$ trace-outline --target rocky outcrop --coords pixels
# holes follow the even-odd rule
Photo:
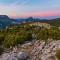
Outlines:
[[[2,54],[2,57],[1,55],[0,60],[56,60],[55,53],[56,55],[56,51],[59,47],[60,49],[60,40],[50,41],[49,41],[46,45],[44,41],[34,40],[33,41],[25,43],[26,44],[20,45],[14,49],[13,50],[12,52]]]
[[[2,57],[1,55],[0,60],[23,60],[28,59],[28,54],[26,52],[22,52],[22,51],[18,53],[10,52],[12,53],[6,53],[2,54]]]
[[[18,60],[24,60],[28,59],[28,55],[29,56],[26,52],[19,52],[17,55]]]
[[[56,60],[55,53],[56,55],[56,51],[59,47],[60,49],[60,40],[55,41],[57,40],[53,41],[49,41],[46,45],[44,41],[42,41],[36,40],[38,41],[33,41],[31,44],[30,42],[28,46],[28,44],[24,45],[26,44],[23,45],[25,49],[27,49],[28,52],[30,56],[29,60]]]

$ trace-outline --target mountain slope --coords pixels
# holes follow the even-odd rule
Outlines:
[[[21,22],[19,23],[26,22],[36,22],[34,21],[38,22],[37,21],[46,23],[50,24],[54,26],[60,26],[60,18],[53,19],[47,20],[49,19],[42,19],[29,17],[30,18],[24,19],[17,19],[16,22]]]
[[[12,19],[5,15],[0,15],[0,28],[6,28],[6,26],[9,26],[15,24],[26,22],[28,23],[29,22],[33,22],[37,21],[46,23],[50,24],[54,26],[60,26],[60,18],[52,19],[51,20],[45,19],[34,18],[30,17],[25,19],[21,18],[23,19]]]
[[[0,28],[5,28],[5,27],[10,25],[14,23],[15,22],[14,19],[10,19],[8,16],[4,15],[0,15]]]

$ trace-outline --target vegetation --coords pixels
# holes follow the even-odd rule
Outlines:
[[[35,35],[38,37],[35,37],[39,40],[44,40],[46,42],[49,40],[47,39],[59,40],[60,40],[60,30],[56,27],[52,27],[49,29],[42,29]]]
[[[40,30],[38,34],[37,35],[37,39],[40,40],[45,40],[43,41],[47,42],[49,35],[48,36],[48,31],[44,29],[45,30]]]
[[[56,52],[56,56],[58,60],[60,60],[60,50],[59,48]]]
[[[0,49],[0,56],[3,52],[4,50],[1,46]]]
[[[23,24],[22,26],[24,27],[19,26],[21,27],[14,27],[16,26],[3,30],[0,31],[0,46],[2,46],[2,44],[5,48],[9,48],[19,44],[25,43],[23,42],[32,40],[32,33],[28,30],[30,30],[29,27],[30,29],[29,25],[27,28],[25,25],[25,28]]]
[[[12,46],[12,47],[16,45],[24,43],[26,41],[28,41],[32,40],[33,36],[32,38],[32,34],[34,34],[36,40],[39,39],[37,40],[42,40],[46,42],[47,44],[48,40],[48,39],[59,40],[60,40],[60,30],[56,27],[52,27],[49,29],[48,29],[41,27],[35,26],[31,26],[27,24],[24,25],[23,23],[22,25],[18,25],[10,27],[9,28],[0,30],[0,45],[1,45],[6,48],[8,48]],[[38,27],[38,28],[37,29],[37,27]]]
[[[0,24],[1,26],[0,26],[1,29],[0,29],[0,55],[2,54],[3,51],[4,51],[4,48],[10,48],[10,47],[14,47],[15,45],[18,45],[18,44],[23,44],[25,41],[30,41],[33,40],[33,39],[40,40],[40,41],[42,40],[45,41],[47,43],[49,39],[53,39],[53,40],[60,40],[60,29],[57,28],[60,27],[60,18],[57,18],[57,19],[52,19],[52,20],[40,20],[40,19],[34,19],[30,17],[30,18],[27,19],[24,19],[24,22],[26,20],[26,22],[29,22],[29,21],[40,21],[40,22],[45,22],[45,23],[48,23],[53,26],[53,27],[50,28],[50,29],[47,29],[43,27],[40,27],[40,26],[34,26],[34,25],[33,26],[30,26],[29,24],[21,24],[21,25],[17,24],[15,25],[15,24],[12,24],[13,22],[16,22],[16,20],[13,19],[11,19],[8,16],[3,16],[3,18],[0,16]],[[57,50],[57,52],[56,52],[56,57],[58,58],[58,60],[60,60],[60,49]],[[6,26],[10,26],[10,27],[6,27]],[[6,29],[2,29],[2,28],[6,28]],[[34,35],[33,37],[32,35]],[[34,38],[32,39],[32,38]],[[22,19],[23,20],[23,19]]]

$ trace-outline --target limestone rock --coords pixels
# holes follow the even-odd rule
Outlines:
[[[25,52],[19,52],[17,55],[18,59],[20,60],[24,60],[28,58],[28,54]]]

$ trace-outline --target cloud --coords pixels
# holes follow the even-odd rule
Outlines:
[[[36,4],[37,3],[37,0],[36,0],[35,5],[34,2],[35,0],[32,1],[31,0],[13,0],[13,3],[12,0],[11,0],[11,2],[8,3],[8,2],[7,3],[2,3],[0,2],[0,15],[8,15],[9,17],[13,17],[16,18],[16,17],[29,17],[29,16],[35,16],[35,17],[39,17],[39,16],[42,17],[42,16],[46,17],[46,16],[53,16],[53,15],[55,16],[60,14],[60,8],[59,7],[58,4],[56,4],[57,5],[57,7],[54,7],[55,5],[52,7],[48,5],[47,7],[45,4],[41,6],[41,5]],[[40,0],[38,0],[39,2]],[[5,1],[8,1],[8,0]],[[31,3],[32,3],[32,6]],[[10,0],[9,1],[10,1]],[[51,0],[52,1],[52,0]],[[45,6],[44,5],[45,5]],[[44,6],[44,7],[43,7]],[[48,6],[49,6],[49,7]]]
[[[29,0],[25,0],[19,1],[19,0],[12,3],[7,5],[8,4],[1,3],[0,6],[0,14],[3,15],[13,16],[17,16],[23,13],[22,12],[22,11],[24,7],[25,7]]]

